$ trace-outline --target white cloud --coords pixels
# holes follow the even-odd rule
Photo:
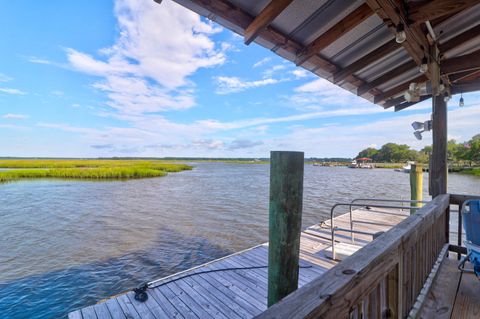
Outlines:
[[[270,78],[266,78],[261,80],[249,81],[244,81],[237,77],[218,76],[214,78],[218,86],[216,93],[220,94],[224,94],[240,92],[249,89],[256,88],[277,83],[281,81],[276,79]]]
[[[27,61],[28,61],[32,63],[40,64],[44,64],[49,65],[54,64],[53,62],[46,59],[40,58],[33,56],[29,56],[31,57],[27,57]]]
[[[93,84],[94,88],[107,92],[109,100],[107,104],[122,113],[133,113],[154,112],[191,107],[195,104],[192,93],[193,84],[187,78],[201,68],[213,67],[226,62],[224,51],[233,49],[228,43],[221,44],[218,49],[210,36],[223,30],[209,22],[205,22],[196,14],[171,1],[165,0],[159,5],[153,1],[118,0],[114,6],[120,34],[114,46],[100,50],[103,60],[71,48],[65,49],[70,67],[76,70],[104,78]]]
[[[263,73],[263,76],[266,77],[272,77],[273,75],[279,71],[287,69],[287,65],[283,64],[277,64],[279,65],[275,65],[270,68],[266,69]]]
[[[304,78],[310,75],[310,72],[304,69],[297,68],[291,72],[297,79]]]
[[[27,93],[18,89],[10,88],[0,88],[0,93],[3,93],[17,95],[24,95]]]
[[[7,119],[24,119],[28,118],[28,115],[21,114],[17,114],[9,113],[8,114],[4,114],[2,117],[2,118]]]
[[[12,78],[7,76],[7,75],[0,73],[0,82],[7,82],[12,80]]]
[[[253,64],[254,69],[255,68],[263,65],[269,62],[272,59],[269,57],[265,57],[267,58],[264,58],[260,60]]]
[[[56,96],[61,97],[65,95],[65,94],[64,92],[59,90],[54,90],[56,91],[53,91],[50,93]]]
[[[341,108],[371,107],[375,107],[369,102],[344,89],[337,86],[326,80],[321,78],[317,78],[294,89],[295,93],[287,98],[288,104],[292,107],[304,111],[314,111],[323,110],[326,106],[336,108],[343,107]]]

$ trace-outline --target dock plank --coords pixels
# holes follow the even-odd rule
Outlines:
[[[106,301],[105,304],[107,307],[113,319],[126,319],[126,317],[123,311],[118,302],[115,298],[113,298]]]
[[[480,318],[480,284],[475,275],[476,274],[463,272],[460,281],[454,307],[451,318],[454,319],[476,319]]]
[[[98,318],[101,318],[112,319],[112,317],[105,303],[100,303],[102,304],[99,304],[95,307],[94,308],[96,314]]]
[[[71,319],[83,319],[83,317],[81,311],[82,310],[77,310],[72,312],[71,311],[68,315],[68,318]]]
[[[97,317],[96,313],[94,309],[94,306],[88,306],[90,307],[83,308],[81,312],[82,312],[82,317],[85,319],[97,319]]]
[[[149,295],[155,299],[161,307],[167,314],[168,319],[169,318],[175,318],[181,319],[185,318],[179,311],[162,293],[159,288],[155,288],[157,289],[152,289],[149,291]]]
[[[220,259],[159,280],[147,291],[149,298],[144,304],[136,301],[132,292],[118,296],[96,305],[69,314],[71,319],[97,318],[102,319],[130,318],[134,319],[153,318],[184,318],[188,319],[209,318],[252,318],[267,309],[268,280],[268,268],[225,270],[229,268],[242,268],[268,265],[268,242]],[[339,262],[328,258],[326,252],[331,246],[330,220],[327,221],[307,228],[301,233],[299,266],[304,267],[299,269],[299,286],[303,286],[323,274]],[[410,212],[397,210],[388,215],[384,214],[385,210],[362,208],[353,211],[354,229],[374,233],[381,231],[386,231],[408,216]],[[342,228],[350,229],[349,213],[335,217],[335,225]],[[352,242],[350,232],[336,231],[336,242],[348,244]],[[364,246],[373,240],[371,235],[355,234],[355,245]]]
[[[437,277],[433,283],[430,291],[428,294],[420,314],[420,318],[427,319],[447,319],[451,317],[451,315],[461,274],[457,267],[458,261],[446,258],[442,263],[438,271]]]

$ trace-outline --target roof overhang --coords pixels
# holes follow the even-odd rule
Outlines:
[[[173,0],[178,3],[244,37],[246,44],[254,42],[305,69],[351,92],[385,108],[395,107],[395,110],[401,110],[431,97],[428,93],[415,102],[406,102],[403,94],[412,82],[421,83],[429,81],[430,73],[421,74],[419,68],[423,59],[438,62],[442,81],[450,94],[480,90],[480,0],[446,0],[424,1],[374,0],[340,1],[330,0],[263,0],[255,1],[233,0]],[[407,39],[401,44],[396,42],[395,37],[399,23],[403,25]]]

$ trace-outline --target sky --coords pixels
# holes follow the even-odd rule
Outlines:
[[[0,156],[37,157],[268,157],[270,150],[304,151],[306,157],[353,157],[366,147],[379,147],[387,142],[406,143],[418,150],[431,143],[431,133],[424,133],[422,142],[414,138],[410,122],[429,120],[431,111],[431,100],[425,101],[398,113],[384,109],[331,84],[256,44],[244,45],[241,37],[169,0],[164,0],[160,5],[151,0],[79,1],[29,1],[0,1]],[[459,95],[450,100],[448,137],[464,142],[480,131],[480,94],[464,94],[465,107],[458,107]]]

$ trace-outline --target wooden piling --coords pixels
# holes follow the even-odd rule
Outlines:
[[[410,200],[423,200],[423,168],[422,164],[412,164],[410,171]],[[411,206],[419,207],[423,205],[420,203],[411,203]],[[416,209],[410,209],[410,215],[415,214]]]
[[[303,183],[304,167],[304,152],[286,152],[272,151],[270,162],[270,188],[269,221],[268,290],[268,306],[273,305],[284,297],[298,288],[299,262],[300,238],[302,214]]]

